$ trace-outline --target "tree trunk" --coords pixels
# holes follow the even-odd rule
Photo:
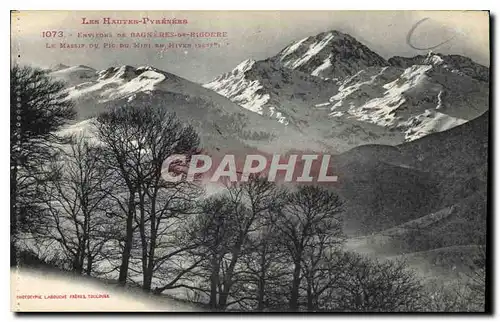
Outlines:
[[[298,309],[298,301],[299,293],[300,281],[301,265],[300,260],[295,262],[295,265],[293,275],[291,294],[290,300],[289,307],[291,311],[297,311]]]
[[[310,312],[314,311],[313,295],[312,288],[312,282],[310,277],[308,277],[307,286],[307,310]]]
[[[78,254],[74,257],[73,262],[73,269],[76,273],[81,274],[82,274],[83,270],[83,263],[81,260],[81,256],[82,255]]]
[[[210,281],[210,300],[209,304],[210,308],[215,309],[217,308],[217,296],[218,292],[219,276],[219,270],[220,266],[218,260],[216,256],[215,255],[212,261],[212,269]]]
[[[152,273],[148,271],[147,270],[144,274],[143,279],[143,291],[148,292],[150,292],[151,288],[152,280]]]
[[[244,236],[247,234],[241,234],[239,240],[235,246],[232,255],[231,261],[225,273],[223,286],[223,290],[219,297],[219,308],[225,310],[227,303],[228,298],[231,287],[232,287],[233,281],[232,277],[234,273],[234,270],[238,261],[243,242]]]
[[[89,253],[87,259],[87,264],[86,273],[88,276],[92,276],[91,275],[93,260],[92,256]]]
[[[260,261],[260,266],[261,270],[259,276],[258,285],[257,306],[257,310],[259,311],[263,311],[264,307],[265,289],[266,275],[267,269],[266,263],[267,247],[265,244],[262,250]]]
[[[157,191],[155,189],[154,195],[151,199],[151,205],[150,226],[150,240],[148,258],[148,264],[146,268],[147,272],[148,272],[147,276],[147,280],[144,281],[144,289],[150,291],[151,289],[152,280],[154,272],[155,260],[156,241],[157,235],[157,229],[158,229],[156,221],[156,195]]]
[[[151,199],[151,214],[149,218],[150,226],[150,233],[149,250],[148,248],[147,239],[145,233],[146,228],[145,223],[145,219],[146,213],[144,208],[145,202],[144,195],[140,199],[141,205],[141,238],[143,246],[143,290],[147,292],[151,292],[152,280],[154,271],[155,259],[156,240],[157,236],[156,215],[156,198],[154,195]],[[156,191],[153,193],[156,194]]]
[[[83,269],[86,256],[86,241],[85,239],[82,243],[80,255],[78,259],[78,273],[81,274],[83,273]]]
[[[135,193],[131,193],[128,204],[128,210],[129,212],[127,216],[126,229],[126,238],[124,248],[122,254],[122,262],[120,268],[119,278],[118,281],[120,285],[125,285],[127,280],[129,264],[130,257],[132,248],[133,236],[133,219],[135,212]]]
[[[223,311],[226,309],[229,292],[228,293],[229,288],[224,285],[223,290],[219,296],[219,300],[218,309]]]
[[[120,266],[120,271],[118,280],[120,285],[125,285],[127,279],[129,262],[131,252],[132,244],[132,238],[128,236],[127,236],[122,254],[122,262]],[[128,219],[127,222],[129,221]]]
[[[265,288],[265,279],[262,275],[259,279],[258,292],[258,297],[257,299],[258,303],[257,310],[259,311],[263,311],[264,307]]]
[[[225,310],[226,307],[229,294],[231,288],[233,283],[233,279],[232,278],[235,266],[237,262],[237,259],[239,255],[239,251],[235,252],[237,253],[233,253],[233,257],[230,264],[224,277],[223,290],[219,296],[219,309]]]
[[[151,285],[152,276],[148,269],[148,243],[145,231],[146,227],[145,226],[146,215],[145,210],[145,200],[144,196],[145,192],[140,192],[139,195],[140,217],[139,234],[140,232],[142,255],[142,264],[143,280],[143,284],[142,289],[147,292],[149,292]]]
[[[143,289],[146,291],[150,291],[151,289],[153,275],[154,269],[155,259],[154,261],[156,243],[154,242],[156,237],[156,233],[152,233],[148,258],[148,264],[146,268],[146,273],[144,277],[143,285]]]
[[[91,276],[92,266],[93,262],[93,258],[91,249],[90,244],[90,237],[87,241],[86,247],[87,255],[87,261],[86,274],[89,276]]]

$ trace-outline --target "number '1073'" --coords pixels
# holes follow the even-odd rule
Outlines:
[[[63,37],[63,31],[42,31],[42,37],[46,38]]]

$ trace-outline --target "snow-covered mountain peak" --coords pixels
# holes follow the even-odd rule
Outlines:
[[[333,33],[323,33],[313,38],[309,37],[302,41],[302,40],[287,47],[282,55],[278,54],[279,60],[286,68],[296,69],[308,62],[312,57],[320,53],[328,44],[335,37]],[[287,59],[289,56],[294,54],[297,50],[304,49],[306,44],[308,44],[307,51],[303,54],[297,59]],[[312,44],[309,40],[313,40]]]
[[[273,59],[277,61],[285,67],[302,71],[312,75],[327,78],[343,78],[354,74],[364,68],[372,66],[387,66],[388,62],[377,54],[348,34],[333,30],[320,33],[315,36],[307,37],[292,43],[279,52]]]
[[[69,68],[70,66],[63,64],[60,63],[50,67],[49,70],[52,72],[58,71],[60,70]]]
[[[119,79],[130,80],[135,77],[137,76],[136,70],[134,67],[127,65],[122,65],[124,66],[116,67],[111,67],[107,69],[99,71],[98,73],[99,77],[98,79],[99,81],[113,78],[115,79]]]
[[[298,41],[292,43],[286,47],[276,56],[281,62],[285,61],[284,63],[286,67],[295,68],[301,65],[300,64],[306,61],[296,61],[294,65],[290,61],[286,61],[286,58],[298,50],[309,47],[311,49],[308,53],[309,55],[313,55],[318,52],[327,47],[330,42],[337,41],[348,38],[351,40],[355,40],[354,38],[347,34],[334,30],[320,33],[315,36],[309,36],[302,39]],[[288,64],[290,66],[286,66]]]
[[[90,81],[96,80],[98,76],[96,70],[88,66],[84,65],[69,66],[61,64],[59,64],[49,69],[49,75],[58,80],[63,81],[69,85],[73,86]]]
[[[246,59],[239,64],[232,70],[217,77],[207,84],[211,84],[215,87],[218,82],[224,81],[228,79],[233,79],[235,78],[240,79],[244,77],[244,73],[251,69],[254,65],[256,61],[252,59]],[[210,86],[206,86],[204,87],[208,87]]]
[[[69,97],[79,102],[85,117],[94,116],[109,104],[115,105],[124,102],[146,102],[150,104],[164,104],[192,122],[198,122],[198,127],[204,128],[206,122],[215,125],[202,131],[216,136],[222,133],[239,133],[244,139],[281,137],[273,142],[283,147],[294,146],[302,139],[302,146],[313,146],[341,151],[363,144],[395,144],[416,139],[436,131],[443,131],[473,119],[488,109],[488,84],[489,70],[466,57],[433,53],[408,58],[394,57],[387,61],[349,35],[336,31],[328,31],[292,42],[275,56],[259,61],[248,59],[203,86],[150,66],[135,67],[124,65],[97,71],[83,67],[62,69],[52,73],[70,80]],[[220,123],[231,128],[220,132]],[[268,131],[275,125],[279,131]],[[238,120],[242,115],[246,122]],[[286,145],[280,140],[288,140]]]
[[[68,89],[70,98],[75,99],[87,99],[91,97],[103,102],[126,97],[141,92],[150,92],[162,85],[168,78],[174,82],[179,78],[175,75],[159,70],[150,66],[135,67],[128,65],[122,65],[124,66],[112,67],[99,71],[94,71],[94,77],[85,82],[81,82],[76,84],[68,84],[73,86]]]
[[[204,86],[228,98],[243,107],[259,114],[269,116],[284,124],[297,121],[302,122],[304,114],[309,113],[312,106],[320,101],[328,98],[330,93],[336,88],[335,82],[310,75],[297,70],[286,68],[274,59],[268,59],[260,61],[245,60],[230,72],[223,74]],[[295,116],[303,115],[296,120]]]
[[[438,69],[443,69],[449,72],[463,76],[467,76],[483,82],[489,82],[489,68],[475,62],[470,58],[459,55],[446,55],[439,53],[430,52],[426,55],[419,55],[412,57],[408,57],[394,56],[387,61],[393,66],[401,68],[407,68],[413,65],[421,65],[423,64],[432,65]]]

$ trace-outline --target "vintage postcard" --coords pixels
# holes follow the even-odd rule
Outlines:
[[[489,292],[490,265],[489,230],[490,20],[489,11],[11,11],[11,218],[11,310],[17,312],[100,311],[231,312],[491,312]]]

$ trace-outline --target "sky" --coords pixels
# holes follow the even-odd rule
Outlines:
[[[220,74],[231,70],[242,61],[248,59],[260,60],[273,56],[292,42],[330,30],[337,30],[349,34],[386,59],[396,55],[407,56],[426,54],[429,50],[417,50],[408,45],[407,37],[413,26],[421,21],[413,31],[412,38],[413,47],[428,48],[448,40],[445,44],[433,50],[440,53],[464,55],[485,66],[489,66],[489,17],[487,12],[471,11],[148,11],[24,11],[11,15],[11,48],[13,61],[23,64],[28,64],[47,68],[57,64],[74,65],[85,65],[98,69],[124,65],[140,66],[149,65],[175,74],[195,82],[206,83]],[[46,48],[48,44],[68,43],[89,45],[93,40],[78,38],[78,33],[102,32],[111,33],[124,32],[128,35],[132,32],[227,32],[226,38],[156,39],[107,38],[96,41],[101,44],[99,49],[74,49]],[[173,42],[178,43],[203,44],[218,43],[211,48],[177,48],[164,51],[153,48],[129,49],[102,49],[104,42],[117,44],[138,42],[152,44]],[[152,19],[187,19],[188,24],[178,25],[102,25],[102,19],[107,17],[114,19],[141,19],[145,17]],[[63,38],[43,38],[42,33],[49,31],[62,31]],[[82,18],[99,20],[101,24],[82,24]]]

